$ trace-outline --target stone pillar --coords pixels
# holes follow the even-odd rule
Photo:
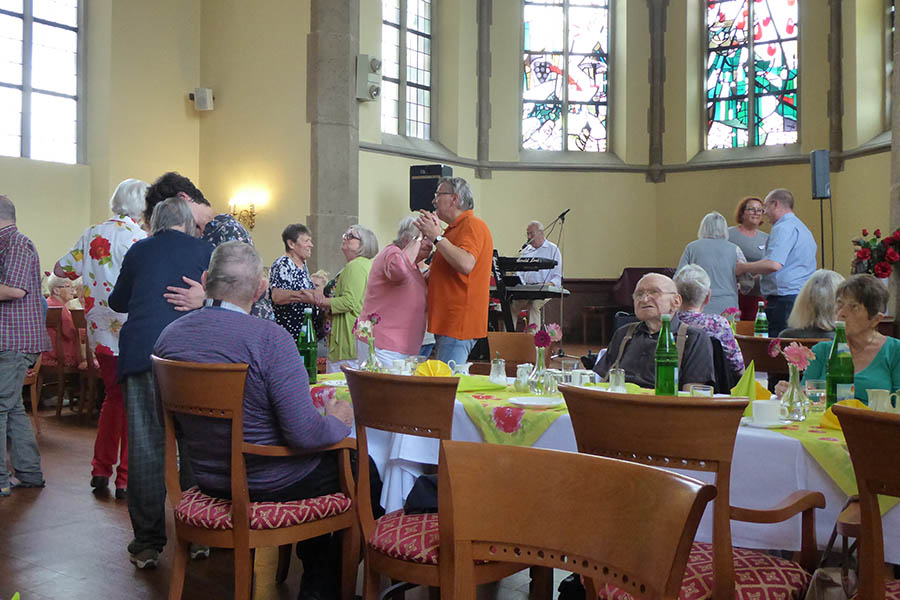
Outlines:
[[[664,86],[666,75],[665,48],[666,17],[669,0],[647,0],[649,11],[650,42],[651,44],[648,71],[650,94],[650,105],[648,111],[649,154],[646,181],[655,183],[665,181],[665,173],[662,169],[663,163],[663,134],[665,130]]]
[[[842,119],[844,114],[843,93],[843,72],[842,68],[843,50],[842,17],[842,0],[829,0],[830,12],[830,30],[828,36],[829,81],[830,85],[828,92],[828,109],[830,128],[829,144],[830,152],[830,170],[834,172],[843,171],[843,148]]]
[[[347,227],[358,222],[359,206],[358,172],[359,132],[358,104],[355,98],[356,57],[359,52],[359,0],[311,0],[311,25],[307,40],[307,120],[311,125],[310,211],[307,221],[315,245],[310,261],[311,269],[325,269],[333,274],[346,263],[340,249],[340,237]]]
[[[492,68],[491,39],[492,11],[492,0],[478,0],[477,9],[478,42],[477,57],[477,86],[478,91],[477,134],[477,159],[479,165],[489,164],[490,156],[489,152],[491,119],[490,82]],[[491,179],[491,172],[489,168],[479,166],[475,171],[476,178],[485,179]]]
[[[900,76],[894,75],[891,81],[891,129],[892,133],[891,148],[891,176],[890,199],[890,222],[892,232],[900,227]],[[900,304],[896,290],[896,284],[899,276],[895,273],[890,279],[891,298],[890,303],[893,315],[900,315]],[[895,28],[893,47],[893,63],[895,73],[900,63],[900,36]],[[895,334],[897,328],[895,324]]]

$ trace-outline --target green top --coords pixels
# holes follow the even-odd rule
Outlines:
[[[887,337],[884,344],[877,354],[866,368],[856,373],[854,377],[855,397],[868,405],[867,389],[886,389],[892,392],[900,389],[900,339]],[[803,381],[810,379],[825,380],[827,363],[832,344],[830,340],[815,345],[812,349],[816,356],[815,360],[811,361],[804,374]]]
[[[363,257],[357,257],[350,261],[344,268],[337,279],[334,296],[331,300],[332,323],[328,356],[328,361],[335,362],[341,360],[356,359],[357,353],[355,338],[352,330],[363,304],[367,282],[372,263],[371,259]]]

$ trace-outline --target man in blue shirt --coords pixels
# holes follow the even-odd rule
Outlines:
[[[769,325],[769,337],[777,337],[787,325],[787,320],[800,289],[817,268],[816,257],[817,245],[810,231],[793,212],[794,196],[786,189],[774,189],[766,197],[764,203],[765,216],[773,225],[766,247],[764,258],[758,261],[737,264],[736,274],[750,273],[762,275],[761,291],[767,302],[766,313]]]

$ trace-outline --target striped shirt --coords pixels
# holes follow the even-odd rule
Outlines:
[[[50,350],[52,346],[46,330],[41,288],[40,261],[35,247],[29,238],[19,232],[15,224],[0,228],[0,284],[23,290],[26,294],[22,298],[0,301],[0,351],[10,351],[28,353],[37,353]]]

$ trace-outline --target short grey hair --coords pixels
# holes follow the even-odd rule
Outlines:
[[[193,236],[195,227],[193,217],[187,201],[179,197],[170,197],[156,205],[153,210],[150,223],[151,229],[151,235],[179,226],[183,226],[185,233]]]
[[[359,236],[360,240],[360,247],[357,256],[361,256],[370,259],[375,257],[378,253],[379,248],[377,238],[374,232],[358,224],[350,226],[349,230]]]
[[[449,192],[458,195],[458,201],[459,209],[464,211],[474,209],[474,198],[470,187],[467,181],[460,177],[442,177],[439,182],[438,186],[445,184],[450,187]]]
[[[713,239],[728,239],[728,233],[727,222],[724,216],[717,212],[713,211],[704,216],[698,230],[698,239],[702,239],[706,238]]]
[[[415,224],[417,220],[415,216],[410,215],[401,219],[398,228],[397,238],[393,242],[394,245],[400,248],[404,248],[415,238],[419,235],[419,231]]]
[[[844,280],[843,276],[831,270],[819,269],[805,282],[796,298],[787,323],[789,327],[799,329],[815,328],[827,331],[834,331],[836,291]]]
[[[208,268],[206,283],[206,294],[208,298],[231,301],[237,304],[244,304],[253,301],[263,275],[263,267],[261,258],[255,248],[249,244],[238,241],[230,241],[221,244],[213,251]]]
[[[794,198],[791,192],[784,188],[776,188],[769,192],[764,200],[775,200],[781,205],[789,209],[793,210],[794,206]]]
[[[710,289],[711,284],[709,276],[705,270],[699,265],[695,264],[687,264],[680,269],[675,275],[673,279],[679,294],[682,296],[683,304],[691,306],[702,305]]]
[[[125,215],[137,220],[141,217],[145,209],[146,204],[145,197],[149,184],[141,180],[128,178],[119,183],[110,199],[110,210],[115,215]]]
[[[530,227],[533,225],[537,226],[538,230],[543,232],[544,230],[544,226],[541,222],[534,220],[533,219],[526,227],[526,228]]]
[[[8,196],[0,194],[0,221],[9,221],[15,224],[16,220],[16,213],[15,206]]]

